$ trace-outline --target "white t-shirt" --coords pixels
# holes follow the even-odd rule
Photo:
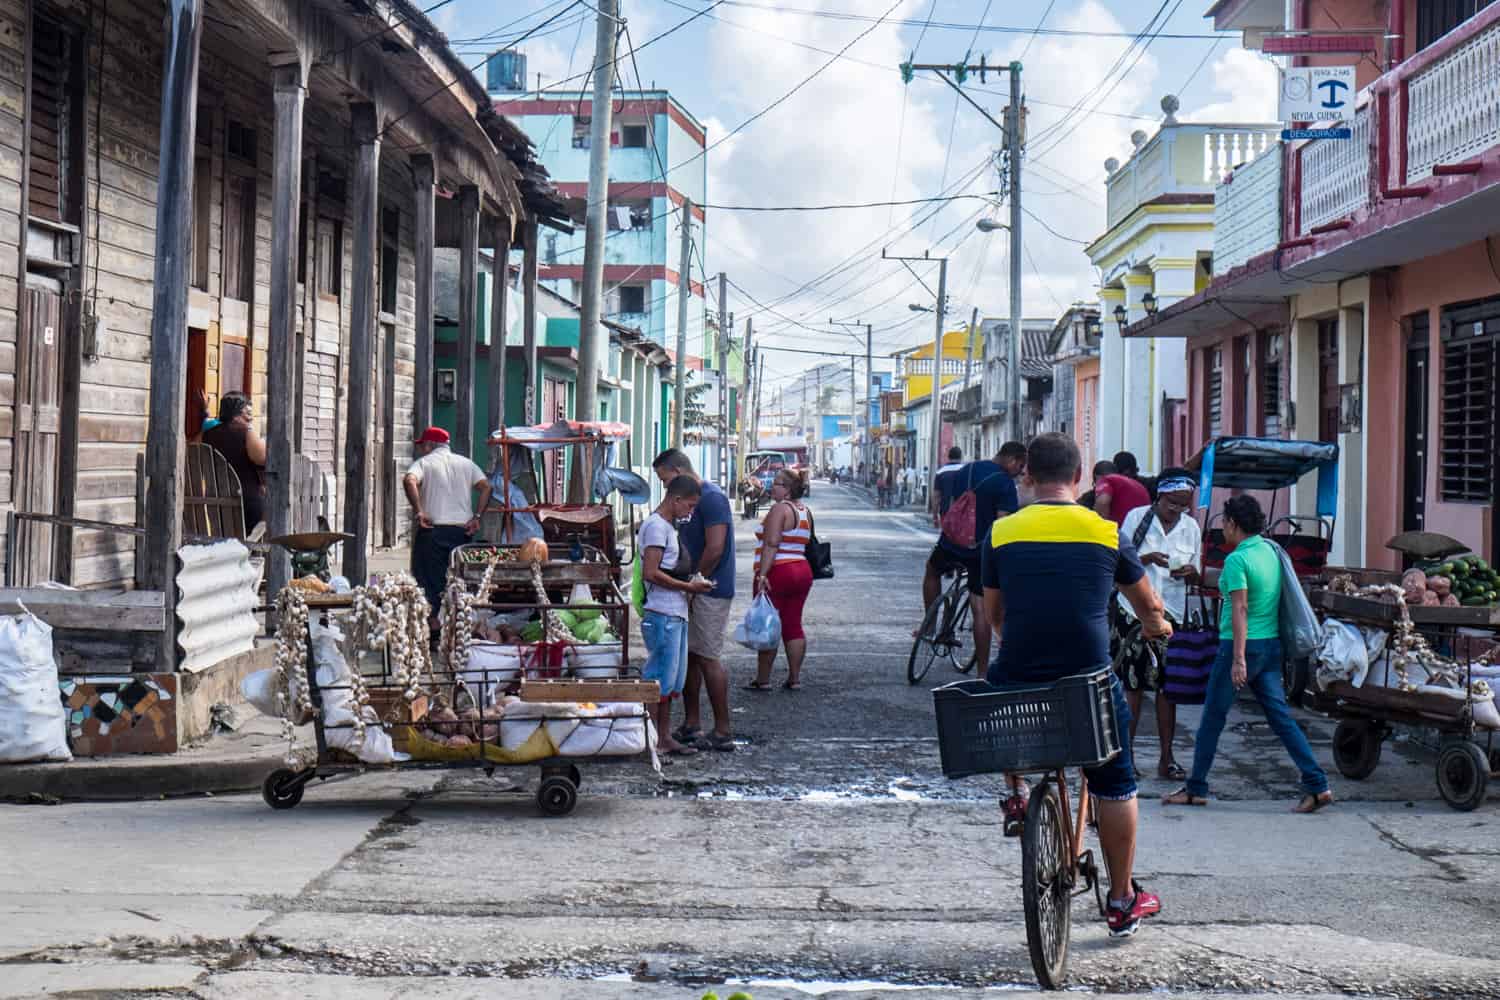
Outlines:
[[[1178,567],[1197,563],[1201,545],[1201,528],[1194,518],[1185,513],[1180,517],[1170,533],[1164,531],[1160,516],[1153,516],[1147,532],[1138,549],[1138,554],[1161,553],[1167,555],[1171,566]],[[1186,617],[1187,585],[1181,580],[1173,579],[1168,568],[1145,564],[1145,572],[1152,586],[1161,596],[1166,608],[1178,623],[1183,623]],[[1120,529],[1120,540],[1131,543],[1143,518],[1155,508],[1148,505],[1133,509],[1127,514]],[[1133,613],[1127,600],[1121,595],[1119,599],[1123,609]]]
[[[658,513],[653,512],[643,523],[638,533],[638,548],[643,558],[645,549],[653,547],[664,549],[659,567],[665,572],[677,568],[680,552],[676,528]],[[648,580],[645,585],[646,594],[644,609],[687,619],[689,612],[689,596],[687,592],[653,585]]]
[[[435,525],[465,525],[474,517],[473,502],[473,488],[487,479],[481,468],[469,458],[452,452],[448,445],[440,445],[428,454],[413,462],[405,473],[417,481],[423,509]]]

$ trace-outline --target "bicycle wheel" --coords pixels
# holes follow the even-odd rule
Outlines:
[[[1022,840],[1023,897],[1028,947],[1033,967],[1041,987],[1052,990],[1061,989],[1065,982],[1071,920],[1071,890],[1068,880],[1069,858],[1069,839],[1063,828],[1059,798],[1053,780],[1044,780],[1034,788],[1029,801]]]
[[[940,635],[940,625],[943,619],[945,604],[944,597],[940,595],[927,609],[918,634],[914,640],[908,662],[907,671],[909,685],[916,685],[922,681],[942,650],[936,638]]]
[[[954,587],[950,589],[951,598],[949,623],[943,634],[947,642],[945,653],[953,668],[964,675],[974,669],[977,653],[974,640],[972,607],[964,579],[960,577]]]

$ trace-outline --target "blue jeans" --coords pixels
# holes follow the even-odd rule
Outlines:
[[[1282,742],[1300,772],[1302,789],[1308,794],[1319,795],[1328,790],[1327,776],[1316,760],[1306,737],[1293,719],[1284,694],[1282,675],[1283,652],[1280,638],[1246,641],[1246,656],[1248,684],[1265,713],[1270,726]],[[1221,641],[1208,684],[1203,713],[1196,738],[1192,773],[1186,784],[1187,791],[1193,796],[1206,797],[1209,790],[1207,780],[1228,713],[1235,700],[1235,690],[1232,683],[1233,641]]]
[[[680,617],[646,610],[641,621],[641,633],[647,656],[642,669],[642,679],[658,681],[662,702],[681,695],[685,681],[687,663],[688,621]]]

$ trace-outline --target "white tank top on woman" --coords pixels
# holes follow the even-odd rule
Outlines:
[[[794,501],[785,501],[791,504],[797,516],[796,525],[791,529],[784,531],[776,551],[773,564],[778,564],[806,559],[806,548],[811,536],[811,516],[805,505]],[[758,566],[764,543],[765,526],[764,522],[756,527],[756,538],[755,561]]]

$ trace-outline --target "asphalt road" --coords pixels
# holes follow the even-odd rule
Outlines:
[[[816,585],[808,613],[811,648],[802,691],[743,692],[753,669],[748,652],[730,654],[738,751],[675,761],[660,780],[643,765],[585,767],[582,801],[568,819],[539,818],[518,772],[377,774],[311,788],[297,810],[273,813],[254,795],[128,803],[0,807],[0,996],[216,997],[680,997],[745,990],[759,1000],[838,991],[838,995],[944,997],[1029,988],[1017,845],[998,836],[993,781],[945,782],[938,771],[929,688],[957,676],[936,668],[923,687],[908,687],[904,668],[929,533],[909,514],[875,512],[853,491],[816,485],[819,533],[834,545],[837,579]],[[1253,705],[1239,706],[1214,780],[1221,799],[1208,809],[1170,810],[1144,800],[1138,876],[1163,896],[1166,912],[1129,943],[1111,943],[1085,899],[1074,905],[1073,982],[1093,992],[1264,995],[1492,996],[1500,994],[1500,828],[1493,805],[1460,815],[1436,799],[1430,755],[1413,744],[1394,745],[1368,782],[1333,781],[1339,805],[1311,818],[1289,815],[1296,779]],[[1306,717],[1317,750],[1327,763],[1328,722]],[[748,524],[741,525],[741,580],[748,580]],[[1187,744],[1196,716],[1184,711],[1181,738]],[[1143,788],[1151,798],[1169,787],[1151,780]],[[1148,767],[1156,748],[1142,736]]]

